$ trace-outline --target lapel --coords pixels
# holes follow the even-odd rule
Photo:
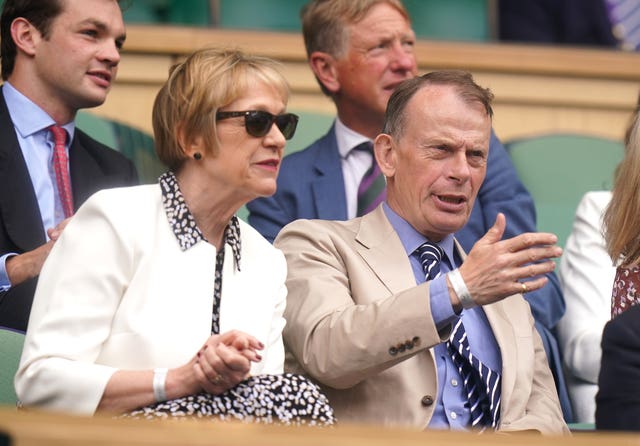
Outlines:
[[[338,150],[334,124],[326,135],[316,143],[317,145],[316,156],[313,162],[313,167],[316,178],[312,182],[311,186],[313,195],[312,199],[316,206],[317,218],[332,220],[347,220],[347,208],[344,187],[344,181],[340,155]]]
[[[91,150],[87,146],[82,144],[80,140],[80,131],[76,127],[74,139],[71,144],[69,150],[69,162],[70,168],[75,210],[83,203],[96,191],[106,188],[108,176],[106,177],[99,164],[91,154]]]
[[[507,313],[504,300],[485,306],[483,308],[499,347],[502,360],[502,383],[501,387],[502,393],[501,397],[502,401],[509,401],[514,390],[515,384],[518,358],[517,343],[513,341],[516,337],[516,333]]]
[[[2,184],[0,192],[0,214],[7,232],[7,236],[20,251],[29,251],[45,243],[45,233],[43,228],[41,215],[31,180],[15,132],[2,92],[0,87],[0,133],[3,137],[0,146],[0,176]]]
[[[376,209],[362,217],[360,226],[356,236],[356,249],[359,254],[385,286],[393,293],[398,293],[411,287],[415,287],[416,283],[408,257],[397,234],[386,217],[381,204]]]

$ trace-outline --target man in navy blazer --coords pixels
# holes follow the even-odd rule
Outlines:
[[[413,49],[415,38],[408,15],[400,0],[312,0],[302,11],[303,33],[310,66],[324,93],[331,97],[337,108],[337,118],[329,132],[307,148],[284,158],[280,169],[277,192],[271,197],[258,199],[248,204],[250,224],[272,242],[282,227],[295,219],[312,218],[343,220],[355,217],[357,185],[373,158],[364,159],[362,154],[352,148],[364,141],[374,139],[381,130],[387,102],[394,88],[402,81],[417,75],[417,65]],[[467,226],[455,235],[465,250],[470,250],[473,245],[493,225],[498,212],[505,213],[507,221],[505,238],[536,230],[534,205],[531,197],[522,184],[504,148],[496,136],[492,133],[486,178],[480,190]],[[526,294],[547,352],[557,385],[566,421],[571,421],[572,415],[562,371],[558,347],[552,330],[565,311],[565,304],[556,274],[550,272],[547,276],[548,284],[540,290]]]
[[[54,125],[62,127],[67,135],[66,147],[74,208],[78,208],[94,192],[105,188],[137,184],[138,176],[133,163],[117,152],[99,143],[75,127],[74,121],[77,109],[97,106],[103,103],[115,77],[125,33],[120,7],[117,0],[5,0],[0,21],[3,85],[0,91],[0,252],[0,325],[24,331],[27,325],[38,276],[43,263],[60,233],[71,217],[64,218],[51,163],[53,152],[53,138],[49,129]]]

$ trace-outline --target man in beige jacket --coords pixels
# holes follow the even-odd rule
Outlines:
[[[287,369],[307,373],[323,385],[340,422],[360,422],[428,428],[516,431],[533,430],[545,433],[567,433],[546,356],[527,303],[520,294],[541,288],[547,281],[544,274],[554,269],[552,258],[562,254],[553,234],[527,233],[501,241],[507,221],[500,213],[494,225],[466,256],[453,236],[467,221],[485,174],[491,130],[491,92],[478,86],[467,72],[449,71],[433,73],[403,82],[392,95],[388,105],[383,132],[375,139],[374,155],[387,183],[387,201],[365,216],[347,221],[297,220],[284,228],[274,243],[286,254],[289,267],[285,338],[288,351]],[[433,262],[424,248],[440,253]]]

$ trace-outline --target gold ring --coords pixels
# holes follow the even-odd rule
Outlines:
[[[223,381],[223,377],[221,375],[217,374],[213,379],[212,382],[215,384],[219,384]]]
[[[522,290],[522,294],[524,294],[528,292],[528,289],[526,283],[522,282],[521,281]]]

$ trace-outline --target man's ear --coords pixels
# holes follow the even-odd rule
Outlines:
[[[374,142],[374,153],[378,164],[385,177],[390,178],[394,176],[397,164],[397,155],[396,150],[397,150],[395,142],[392,136],[381,132],[376,138]]]
[[[11,35],[19,51],[20,51],[32,57],[35,53],[37,44],[42,38],[40,32],[27,20],[21,17],[17,17],[11,24]]]
[[[310,67],[316,77],[328,91],[334,94],[338,92],[340,88],[340,84],[336,67],[336,60],[329,54],[324,52],[316,51],[310,54],[309,63]]]

